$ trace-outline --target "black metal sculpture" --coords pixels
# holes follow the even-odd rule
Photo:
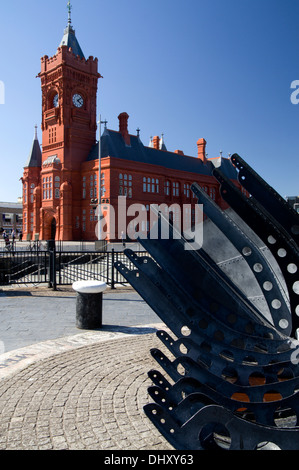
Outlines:
[[[150,352],[166,374],[166,378],[157,370],[150,371],[149,375],[154,385],[148,389],[153,402],[144,407],[145,413],[159,430],[176,449],[192,450],[224,447],[231,449],[255,449],[267,441],[283,449],[299,449],[299,344],[296,338],[296,331],[299,326],[299,215],[237,155],[233,155],[231,161],[237,169],[239,181],[250,195],[245,195],[218,169],[214,169],[214,176],[220,183],[222,197],[230,207],[223,212],[196,183],[191,187],[206,216],[203,226],[203,243],[201,248],[186,250],[187,241],[183,236],[164,239],[140,238],[140,242],[151,256],[138,256],[131,250],[124,251],[136,268],[130,270],[119,262],[115,266],[157,314],[171,332],[161,331],[156,333],[169,352],[170,358],[156,348]],[[160,216],[159,224],[168,223]]]

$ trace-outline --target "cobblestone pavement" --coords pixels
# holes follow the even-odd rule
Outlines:
[[[152,383],[146,373],[158,365],[151,357],[150,350],[153,346],[163,349],[154,333],[135,336],[126,334],[98,341],[96,335],[91,343],[84,346],[71,347],[63,352],[48,355],[28,363],[21,361],[27,356],[21,351],[8,355],[6,359],[13,361],[18,356],[20,360],[18,368],[14,369],[0,379],[0,449],[29,450],[63,449],[94,450],[172,450],[170,444],[162,437],[143,412],[143,405],[151,401],[147,393],[147,387]]]
[[[170,355],[155,335],[156,329],[166,329],[160,320],[133,291],[108,292],[104,299],[104,326],[99,330],[89,331],[77,329],[74,325],[75,295],[69,288],[56,292],[40,289],[0,290],[0,338],[6,348],[0,354],[0,450],[61,450],[148,451],[172,451],[170,444],[163,438],[144,413],[143,406],[152,401],[146,392],[152,381],[147,376],[149,370],[159,368],[150,353],[150,349],[157,347]]]

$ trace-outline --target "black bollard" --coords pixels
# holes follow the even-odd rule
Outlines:
[[[73,284],[73,289],[77,292],[76,309],[76,326],[80,329],[97,329],[102,327],[103,292],[107,287],[106,283],[98,281],[78,281]]]

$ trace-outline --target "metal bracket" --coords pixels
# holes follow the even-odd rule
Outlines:
[[[133,266],[132,270],[118,261],[115,266],[163,321],[172,334],[163,330],[156,332],[167,353],[157,348],[150,352],[165,374],[155,369],[148,373],[154,385],[149,387],[149,394],[155,403],[144,406],[145,414],[176,449],[190,450],[218,448],[241,449],[256,449],[268,441],[282,449],[299,449],[299,362],[297,358],[299,342],[294,337],[299,324],[298,275],[299,260],[298,239],[299,217],[275,191],[271,188],[238,156],[234,155],[231,160],[239,172],[239,180],[251,197],[246,196],[216,168],[213,173],[221,185],[221,195],[229,206],[228,210],[222,211],[196,183],[192,185],[193,192],[203,206],[206,217],[203,224],[204,238],[202,247],[195,250],[185,250],[187,241],[182,235],[178,237],[172,225],[160,214],[153,233],[163,233],[163,224],[167,224],[170,239],[139,238],[140,242],[146,251],[144,256],[138,256],[131,250],[124,251]]]

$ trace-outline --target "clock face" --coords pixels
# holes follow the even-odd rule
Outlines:
[[[84,101],[81,95],[79,94],[74,94],[73,97],[73,103],[77,108],[81,108],[83,106],[84,102]]]
[[[58,107],[59,103],[59,98],[58,94],[56,94],[53,100],[53,104],[55,108]]]

